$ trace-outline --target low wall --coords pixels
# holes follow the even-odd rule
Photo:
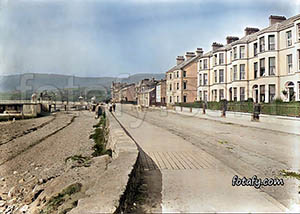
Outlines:
[[[71,210],[70,214],[82,214],[111,213],[117,213],[122,212],[123,207],[126,207],[125,203],[127,199],[126,197],[128,189],[132,189],[135,184],[138,180],[139,174],[138,166],[137,162],[139,153],[135,143],[125,132],[118,122],[110,112],[106,112],[109,130],[107,147],[112,149],[112,161],[108,164],[107,169],[103,174],[99,174],[98,180],[95,184],[93,189],[89,190],[85,193],[87,197],[79,200],[77,207]]]
[[[30,115],[35,117],[41,114],[42,110],[42,106],[41,105],[43,104],[23,104],[23,106],[22,111],[24,115]]]
[[[261,122],[272,123],[277,123],[282,124],[286,123],[290,124],[299,125],[300,119],[300,118],[296,117],[280,116],[272,115],[260,114],[260,120]],[[240,112],[226,111],[226,118],[230,118],[248,121],[251,121],[252,117],[251,113]],[[176,106],[174,111],[178,112],[189,113],[190,115],[199,116],[203,114],[203,110],[202,108],[198,108],[182,107]],[[219,110],[214,110],[206,109],[206,116],[208,116],[214,118],[220,118],[221,116],[221,111]]]

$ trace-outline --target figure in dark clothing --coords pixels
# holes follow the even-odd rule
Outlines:
[[[101,106],[99,104],[97,114],[98,118],[102,115],[103,111]]]
[[[112,106],[114,113],[116,109],[116,104],[114,102]]]
[[[112,104],[110,103],[108,104],[109,110],[109,112],[112,112]]]

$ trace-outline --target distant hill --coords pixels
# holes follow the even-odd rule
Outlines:
[[[23,90],[34,90],[32,91],[47,89],[54,89],[73,88],[96,87],[102,87],[109,91],[112,81],[132,83],[137,82],[145,78],[154,78],[159,80],[164,78],[165,74],[161,73],[155,74],[148,73],[142,74],[136,74],[125,78],[103,77],[81,77],[65,75],[51,74],[29,73],[28,74],[0,76],[0,92],[5,92]]]

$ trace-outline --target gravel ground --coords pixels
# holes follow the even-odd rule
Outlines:
[[[0,130],[1,136],[0,141],[0,145],[10,142],[12,140],[31,132],[36,130],[47,124],[55,119],[55,116],[48,116],[46,117],[42,117],[33,119],[12,121],[2,122],[0,122]]]
[[[7,211],[7,213],[21,213],[13,211],[22,206],[24,210],[29,209],[28,205],[34,202],[37,197],[46,189],[48,185],[60,177],[64,176],[63,182],[68,184],[66,173],[70,174],[70,170],[76,172],[78,168],[73,168],[71,163],[65,161],[67,157],[75,155],[90,156],[92,152],[92,148],[93,144],[89,137],[93,130],[93,125],[97,123],[92,113],[88,112],[74,112],[68,114],[64,113],[59,113],[54,117],[36,119],[25,121],[16,121],[17,127],[22,127],[14,131],[15,135],[11,134],[12,138],[35,126],[45,125],[36,130],[13,140],[5,144],[0,146],[0,213]],[[12,123],[1,124],[2,130],[6,129],[15,129]],[[72,177],[69,182],[73,182]]]

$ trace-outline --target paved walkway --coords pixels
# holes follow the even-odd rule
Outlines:
[[[136,124],[141,124],[141,120],[125,113],[115,112],[118,119],[143,150],[146,154],[141,153],[147,169],[151,171],[160,170],[162,175],[162,212],[273,212],[281,212],[286,211],[286,208],[267,194],[258,190],[253,187],[234,187],[231,185],[233,176],[238,175],[235,171],[205,152],[184,139],[158,127],[143,121],[142,125],[137,126]]]
[[[258,122],[251,121],[251,114],[247,113],[233,112],[228,112],[225,118],[221,116],[221,111],[206,110],[206,114],[201,113],[203,109],[193,108],[191,113],[189,108],[185,108],[181,111],[180,107],[176,107],[176,110],[169,110],[154,108],[162,111],[166,111],[174,113],[183,114],[189,116],[197,117],[212,120],[218,121],[226,123],[231,123],[240,125],[245,126],[253,127],[281,132],[300,135],[300,118],[286,117],[282,116],[264,115],[260,115],[260,121]]]

